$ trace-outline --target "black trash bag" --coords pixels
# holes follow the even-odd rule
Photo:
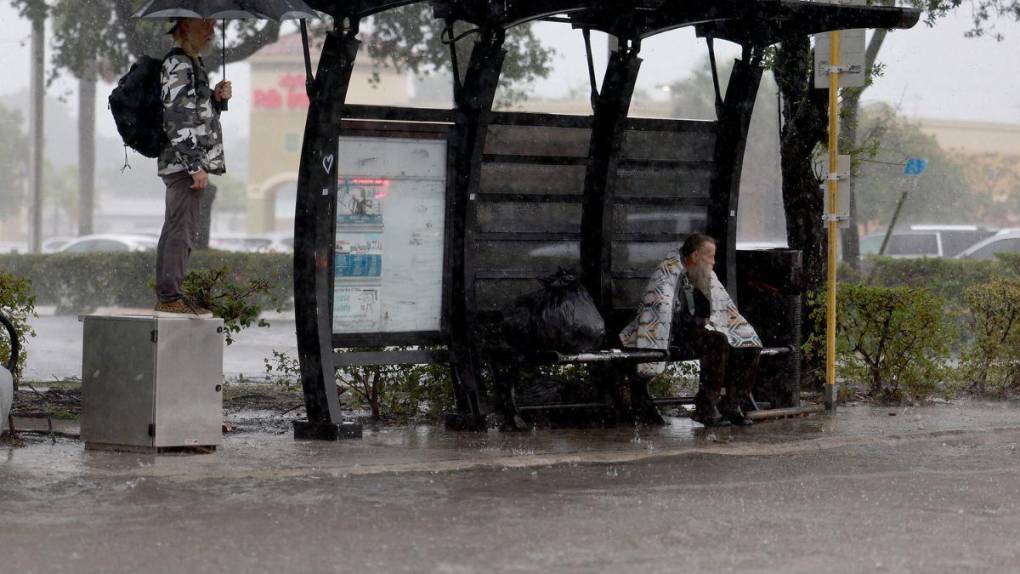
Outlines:
[[[556,274],[540,280],[544,288],[519,297],[504,315],[504,333],[511,346],[525,352],[544,351],[555,351],[563,353],[577,353],[598,349],[605,336],[605,323],[589,294],[573,273],[561,269]]]

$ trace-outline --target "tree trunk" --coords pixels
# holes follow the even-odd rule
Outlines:
[[[849,227],[842,232],[843,246],[843,259],[855,269],[859,269],[860,252],[859,228],[857,219],[855,195],[855,183],[860,170],[859,162],[852,162],[849,185],[847,189],[850,195]],[[852,88],[842,90],[841,143],[847,145],[852,150],[856,150],[858,146],[857,137],[857,130],[859,123],[860,99],[867,85],[861,88]],[[873,32],[866,49],[865,56],[865,69],[870,78],[876,59],[888,32],[884,29],[878,29]],[[881,5],[890,5],[886,1]]]
[[[382,385],[381,378],[381,374],[377,366],[372,376],[371,385],[371,397],[370,402],[371,414],[373,422],[378,422],[381,418],[381,389]]]
[[[850,199],[850,207],[848,227],[841,230],[843,260],[854,269],[859,269],[860,257],[860,245],[858,224],[856,212],[855,185],[860,169],[858,162],[851,162],[849,185],[840,187],[840,193],[849,193]],[[857,131],[859,118],[860,96],[863,89],[843,90],[842,113],[840,128],[841,148],[845,145],[851,150],[857,149]]]
[[[96,70],[94,56],[88,60],[79,82],[78,154],[79,162],[78,178],[79,182],[79,210],[78,235],[88,235],[94,233],[95,179],[95,146]]]
[[[812,159],[816,146],[825,140],[827,133],[827,93],[823,90],[814,90],[812,83],[813,60],[809,37],[805,36],[790,39],[782,43],[776,53],[775,75],[782,96],[781,167],[783,179],[783,199],[787,220],[787,234],[790,247],[803,252],[805,297],[804,302],[804,338],[824,336],[824,325],[812,320],[815,295],[824,288],[826,241],[823,225],[823,196],[813,170]],[[802,386],[820,387],[824,372],[824,357],[817,353],[806,358],[802,370]]]

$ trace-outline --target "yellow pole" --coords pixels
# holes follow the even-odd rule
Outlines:
[[[836,30],[831,32],[830,53],[829,98],[829,124],[828,155],[829,159],[828,190],[828,207],[826,221],[828,237],[827,310],[826,349],[826,408],[834,411],[836,403],[835,370],[836,340],[836,313],[837,271],[836,249],[837,245],[837,224],[836,217],[838,201],[838,180],[835,176],[839,171],[838,137],[839,109],[838,93],[840,76],[838,72],[840,49],[840,32]]]

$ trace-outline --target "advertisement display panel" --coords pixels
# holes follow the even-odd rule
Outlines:
[[[445,140],[350,136],[341,138],[336,217],[333,333],[360,334],[439,331],[441,326],[447,153]]]

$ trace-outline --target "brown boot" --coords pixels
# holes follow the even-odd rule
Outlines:
[[[188,296],[184,296],[183,299],[186,304],[191,307],[195,315],[204,318],[213,318],[213,313],[209,310],[201,306]]]
[[[186,298],[183,298],[168,302],[158,302],[155,306],[153,315],[157,317],[172,317],[183,318],[212,317],[212,313],[203,308],[193,305]]]
[[[720,412],[717,407],[700,392],[695,397],[695,410],[691,417],[691,419],[702,424],[707,427],[727,426],[731,423]]]
[[[740,406],[736,401],[729,400],[728,397],[721,400],[721,415],[727,419],[732,424],[738,426],[749,426],[753,425],[753,421],[745,415]]]

